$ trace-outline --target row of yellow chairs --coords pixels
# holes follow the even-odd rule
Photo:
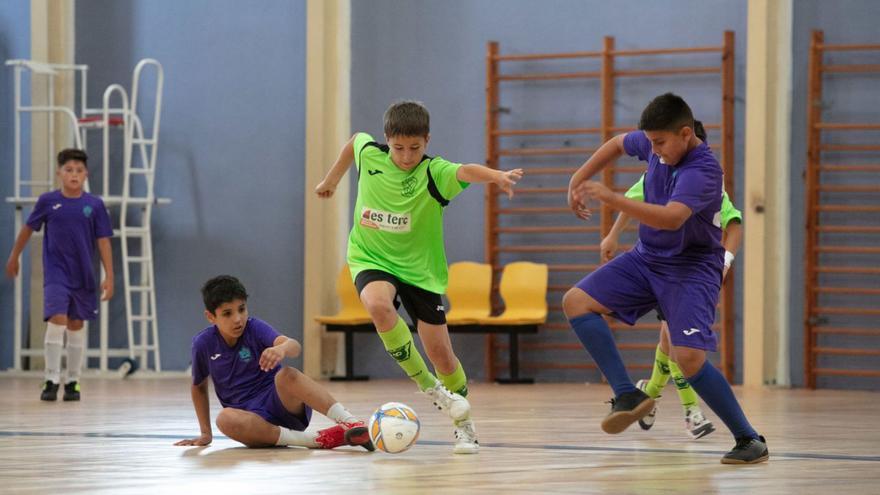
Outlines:
[[[505,305],[505,310],[497,316],[491,316],[492,267],[487,264],[471,262],[458,262],[450,265],[447,295],[449,306],[447,313],[447,325],[537,325],[545,323],[547,315],[546,299],[548,278],[548,265],[528,262],[514,262],[505,266],[502,272],[499,288],[500,295]],[[347,263],[337,277],[336,290],[340,303],[340,309],[334,316],[316,316],[315,321],[325,325],[358,325],[371,323],[370,316],[364,308],[352,280]]]

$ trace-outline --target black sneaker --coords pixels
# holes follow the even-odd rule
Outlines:
[[[762,435],[757,438],[745,437],[737,438],[735,447],[729,452],[723,456],[721,463],[726,464],[751,464],[763,462],[769,460],[769,452],[767,448],[766,441]]]
[[[70,382],[64,385],[64,391],[63,400],[66,401],[80,401],[80,387],[77,381]]]
[[[651,413],[655,405],[655,401],[642,391],[638,389],[632,392],[628,392],[610,400],[611,406],[611,411],[601,423],[602,430],[610,434],[615,434],[620,433],[627,429],[631,424]]]
[[[59,384],[55,383],[50,380],[46,380],[46,382],[44,383],[41,395],[41,400],[46,401],[56,401],[59,388]]]

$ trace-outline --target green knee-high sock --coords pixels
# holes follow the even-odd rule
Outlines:
[[[697,405],[698,401],[698,396],[690,384],[685,378],[682,372],[678,366],[674,361],[669,361],[669,367],[673,381],[675,382],[682,406],[686,413],[688,408]]]
[[[412,380],[416,382],[421,390],[433,387],[437,381],[436,377],[430,372],[414,343],[410,330],[402,318],[398,317],[397,323],[390,331],[378,333],[383,342],[386,350],[397,362]]]
[[[669,357],[661,349],[658,344],[655,354],[655,360],[652,374],[646,386],[645,391],[651,398],[656,398],[660,395],[662,390],[668,382],[670,377]]]
[[[467,379],[461,363],[459,361],[455,370],[450,375],[445,375],[437,370],[435,369],[437,376],[447,389],[464,397],[466,397],[468,392],[467,385]]]

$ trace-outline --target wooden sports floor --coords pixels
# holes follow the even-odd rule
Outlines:
[[[636,425],[617,437],[604,434],[598,426],[611,390],[603,384],[471,385],[471,400],[483,450],[476,456],[452,455],[452,433],[449,423],[406,381],[379,381],[325,384],[333,394],[356,414],[366,418],[377,405],[391,400],[407,403],[421,415],[422,431],[418,445],[401,455],[371,453],[353,448],[319,451],[292,448],[248,449],[216,433],[210,447],[175,447],[173,441],[198,435],[198,430],[189,395],[189,381],[184,377],[141,379],[85,378],[82,403],[39,402],[40,378],[0,377],[0,493],[127,493],[251,494],[358,493],[421,494],[436,493],[765,494],[785,493],[808,494],[880,493],[880,434],[878,409],[880,394],[868,392],[736,389],[752,422],[768,439],[771,455],[769,463],[742,467],[719,464],[720,457],[734,442],[714,415],[718,431],[696,442],[685,436],[680,409],[670,385],[653,429],[645,433]],[[311,429],[330,425],[327,419],[316,414]],[[219,407],[212,401],[213,418]]]

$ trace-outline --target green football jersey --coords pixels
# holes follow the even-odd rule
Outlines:
[[[722,229],[726,229],[728,223],[732,220],[736,220],[742,223],[742,214],[740,210],[736,209],[724,190],[721,209],[721,223]],[[638,201],[644,201],[644,173],[635,184],[625,193],[625,197]]]
[[[443,233],[443,212],[445,205],[470,184],[457,180],[456,174],[461,165],[436,157],[424,156],[421,162],[410,171],[404,171],[392,162],[387,144],[376,143],[368,133],[358,133],[354,140],[354,152],[358,175],[357,197],[353,217],[353,224],[349,239],[347,257],[353,279],[364,270],[375,269],[389,273],[406,283],[434,293],[444,294],[449,280]]]

